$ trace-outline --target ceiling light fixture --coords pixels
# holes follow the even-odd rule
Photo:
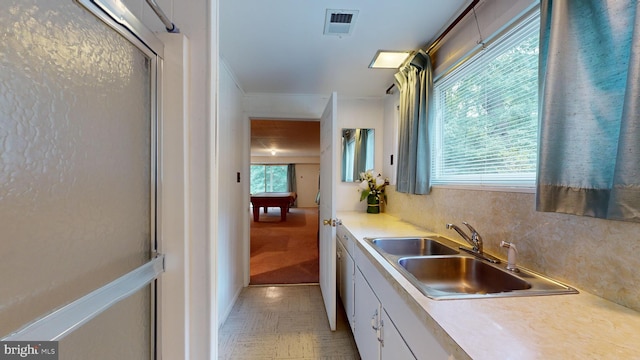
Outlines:
[[[274,156],[276,155],[276,150],[271,150],[271,155]]]
[[[389,69],[394,68],[396,69],[400,67],[405,60],[409,57],[412,52],[410,51],[394,51],[378,50],[376,54],[370,64],[368,68],[378,68]]]

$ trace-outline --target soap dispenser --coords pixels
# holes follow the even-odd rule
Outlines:
[[[516,265],[517,249],[514,243],[502,241],[500,245],[500,246],[508,249],[508,259],[506,269],[513,272],[519,272],[519,270]]]

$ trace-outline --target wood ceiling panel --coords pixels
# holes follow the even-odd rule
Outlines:
[[[251,122],[251,156],[272,156],[271,151],[276,150],[276,156],[303,157],[320,156],[320,123],[316,121],[273,120],[261,119],[253,119]]]

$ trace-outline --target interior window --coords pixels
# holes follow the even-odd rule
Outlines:
[[[522,22],[512,30],[435,82],[434,87],[435,113],[433,139],[432,184],[457,184],[521,186],[534,186],[536,176],[538,113],[538,69],[539,13]]]
[[[288,165],[263,165],[265,164],[256,165],[252,164],[250,171],[251,175],[250,182],[250,189],[252,194],[263,192],[288,192]]]

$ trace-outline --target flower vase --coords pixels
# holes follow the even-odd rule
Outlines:
[[[378,198],[374,194],[370,194],[367,198],[367,204],[368,202],[367,209],[367,213],[377,214],[380,213],[380,202]]]

